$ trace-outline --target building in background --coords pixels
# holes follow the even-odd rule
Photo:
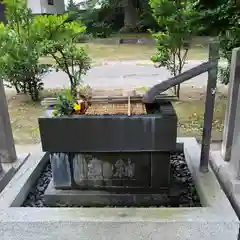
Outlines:
[[[65,1],[63,0],[27,0],[28,2],[28,7],[32,9],[33,14],[61,14],[65,12]],[[3,3],[0,3],[0,22],[2,22],[6,23],[6,20],[4,12],[5,11],[5,7]]]
[[[61,14],[65,12],[65,1],[63,0],[28,0],[28,7],[31,8],[33,13],[36,14]]]
[[[5,24],[6,21],[4,13],[5,9],[5,7],[3,3],[0,3],[0,22],[4,22]]]
[[[92,8],[97,9],[101,8],[101,1],[99,0],[95,1],[95,4],[94,1],[82,0],[73,0],[73,2],[76,8],[78,8],[80,10],[87,10],[88,8]],[[67,0],[65,0],[65,2],[66,10],[68,7],[69,1]]]

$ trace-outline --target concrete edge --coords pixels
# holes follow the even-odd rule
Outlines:
[[[25,162],[28,158],[30,155],[29,153],[25,153],[25,154],[18,155],[18,159],[13,163],[2,163],[2,165],[3,171],[1,175],[0,173],[0,192],[4,191],[3,190],[13,177]]]
[[[41,170],[47,162],[48,160],[48,154],[41,152],[38,151],[31,154],[25,162],[19,169],[15,174],[14,176],[8,184],[3,190],[0,195],[0,208],[4,208],[9,207],[15,204],[15,202],[19,202],[17,203],[23,202],[26,197],[26,196],[32,185],[34,183],[41,173]]]
[[[191,171],[194,182],[198,193],[199,193],[201,202],[204,206],[207,206],[216,209],[216,210],[221,209],[225,216],[228,215],[233,217],[237,217],[229,201],[219,183],[214,173],[209,166],[209,172],[203,173],[199,172],[199,168],[200,160],[201,149],[195,138],[188,138],[184,140],[184,151],[186,160],[190,171]],[[181,142],[181,137],[180,140]]]
[[[13,167],[11,168],[7,171],[2,170],[4,171],[0,174],[0,194],[12,178],[14,176],[14,172],[15,172]]]
[[[230,163],[223,160],[222,156],[220,151],[212,151],[211,154],[210,159],[210,163],[222,187],[226,195],[228,196],[229,200],[233,207],[237,215],[240,216],[240,195],[239,190],[240,184],[240,180],[236,180],[232,175],[232,171],[230,165]],[[237,190],[236,188],[237,185]]]
[[[228,199],[220,185],[215,175],[213,170],[209,166],[209,172],[203,173],[199,172],[199,168],[200,160],[201,150],[200,146],[195,138],[179,138],[178,142],[179,141],[184,142],[184,152],[188,167],[192,175],[195,185],[197,191],[199,195],[202,205],[206,207],[210,207],[211,209],[215,209],[216,213],[221,208],[221,214],[227,217],[227,216],[238,221],[238,219]]]
[[[195,152],[200,150],[195,138],[179,138],[177,142],[183,142],[185,146],[184,149],[187,155],[186,159],[189,165],[198,189],[203,192],[204,198],[207,204],[205,207],[195,208],[60,208],[23,208],[19,207],[25,198],[29,190],[40,174],[40,169],[44,167],[48,159],[48,155],[39,151],[30,157],[10,182],[0,195],[0,222],[10,222],[17,221],[24,222],[28,221],[37,222],[65,221],[78,222],[97,222],[101,221],[110,222],[164,222],[196,222],[203,223],[207,221],[210,222],[233,223],[238,224],[238,220],[231,206],[219,185],[212,171],[205,174],[198,174],[199,156]],[[211,186],[217,187],[212,191]],[[220,196],[220,199],[212,199]],[[221,208],[221,213],[218,212]]]

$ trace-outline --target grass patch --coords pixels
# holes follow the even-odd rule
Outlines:
[[[11,120],[12,127],[14,138],[16,144],[35,144],[40,142],[39,132],[37,118],[42,114],[44,109],[41,107],[40,103],[20,102],[17,98],[15,99],[11,99],[7,102],[9,102],[9,112]]]
[[[85,47],[87,52],[93,60],[97,62],[102,61],[137,60],[150,60],[151,56],[156,53],[156,47],[151,45],[129,44],[123,44],[117,45],[119,44],[112,45],[108,44],[88,43],[83,43],[81,44],[77,44],[81,47]],[[188,55],[188,59],[195,60],[199,60],[206,59],[208,55],[208,50],[206,46],[202,45],[194,45],[190,50]],[[47,63],[51,64],[55,61],[50,57],[44,57],[40,59],[40,63]]]
[[[151,56],[155,54],[156,52],[156,47],[151,45],[129,44],[112,45],[98,44],[90,43],[86,43],[84,44],[79,44],[80,47],[86,47],[86,49],[92,59],[97,60],[150,60]],[[188,59],[206,59],[208,55],[208,49],[203,45],[199,45],[195,46],[195,44],[192,49],[190,49],[188,57]]]
[[[79,44],[80,47],[86,47],[86,51],[87,51],[92,59],[97,60],[148,60],[154,54],[156,50],[154,46],[148,45],[126,44],[107,45],[103,44],[85,43],[87,44]]]
[[[113,34],[112,37],[121,38],[152,38],[152,35],[149,33],[115,33],[117,34]]]
[[[202,135],[204,119],[204,112],[205,106],[204,101],[200,100],[192,100],[194,101],[188,100],[190,101],[183,101],[174,103],[175,108],[178,116],[178,136],[193,136],[201,139]],[[217,140],[221,139],[224,126],[224,121],[227,99],[220,99],[216,99],[214,114],[212,133],[212,139]]]
[[[64,93],[63,94],[67,91],[65,90],[71,90],[68,88],[58,88],[54,89],[44,89],[41,94],[41,98],[43,99],[44,98],[52,98],[57,97],[57,93],[58,94]]]

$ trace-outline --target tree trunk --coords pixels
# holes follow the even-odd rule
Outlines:
[[[20,90],[18,85],[17,82],[14,82],[13,84],[18,95],[20,92]]]
[[[236,0],[236,4],[237,8],[240,8],[240,0]]]
[[[176,91],[176,95],[179,100],[180,97],[180,89],[181,85],[179,84],[178,83]]]
[[[138,8],[137,0],[122,0],[122,5],[124,12],[124,26],[122,30],[121,28],[121,32],[126,32],[124,33],[131,32],[136,32],[137,30],[137,24],[139,19],[139,15]]]

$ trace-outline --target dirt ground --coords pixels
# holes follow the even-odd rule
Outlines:
[[[204,120],[205,98],[205,89],[196,89],[186,88],[182,90],[181,97],[181,101],[174,103],[175,108],[177,113],[179,122],[178,127],[178,136],[193,136],[200,140],[202,136],[202,132]],[[216,93],[214,113],[214,118],[212,124],[212,140],[217,141],[222,140],[222,135],[224,124],[225,113],[227,102],[227,89],[222,89]]]
[[[43,114],[44,110],[40,103],[33,103],[20,96],[13,93],[8,93],[8,103],[14,137],[16,144],[35,144],[40,142],[38,123],[38,117]],[[199,139],[201,138],[204,115],[205,89],[188,88],[182,88],[180,101],[174,103],[175,108],[177,113],[179,122],[178,125],[178,132],[179,136],[194,136]],[[217,91],[216,98],[213,125],[212,139],[217,140],[221,139],[223,129],[224,117],[227,100],[227,95],[225,90]],[[114,108],[117,110],[116,104],[112,109],[104,110],[109,112],[114,113]],[[141,103],[136,109],[137,112],[142,111]],[[50,96],[54,95],[53,92],[48,92],[45,96]],[[115,90],[114,94],[117,94],[120,90]]]

